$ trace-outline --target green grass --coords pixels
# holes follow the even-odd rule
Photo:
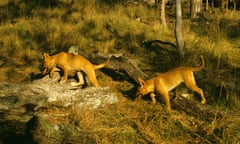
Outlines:
[[[31,3],[18,3],[21,1],[12,1],[11,6],[8,0],[0,2],[0,4],[3,8],[0,12],[0,32],[1,36],[0,43],[0,81],[21,82],[29,82],[31,73],[39,73],[42,60],[42,54],[45,52],[52,54],[62,51],[66,51],[71,45],[78,45],[85,53],[92,53],[96,51],[103,53],[123,53],[129,57],[144,62],[140,67],[149,74],[153,75],[159,72],[163,72],[178,65],[179,64],[175,49],[168,45],[155,44],[153,49],[144,47],[142,41],[157,39],[168,42],[175,43],[174,30],[174,23],[171,23],[169,16],[169,28],[165,29],[161,27],[159,19],[159,13],[143,5],[127,4],[117,3],[112,7],[105,4],[101,4],[97,1],[77,1],[71,5],[68,1],[63,1],[57,6],[49,6],[38,4],[35,0]],[[89,132],[94,139],[99,143],[160,143],[164,142],[169,143],[192,143],[231,142],[231,137],[227,135],[228,130],[222,129],[217,129],[223,132],[220,134],[215,131],[210,133],[206,127],[211,125],[210,123],[191,116],[174,111],[170,114],[166,113],[161,104],[154,106],[144,101],[139,104],[134,103],[131,99],[135,94],[125,95],[119,92],[121,100],[123,99],[120,104],[100,109],[94,112],[80,112],[75,110],[76,115],[70,119],[83,125],[79,127],[84,131]],[[209,105],[213,105],[222,107],[228,110],[237,110],[240,108],[239,103],[239,76],[240,34],[239,17],[240,12],[233,12],[229,11],[228,13],[206,13],[205,19],[200,19],[194,22],[184,18],[183,25],[183,33],[185,44],[185,56],[181,64],[188,66],[197,66],[200,54],[204,55],[206,66],[202,72],[196,73],[197,83],[204,90]],[[112,79],[103,75],[99,81],[109,80],[106,83],[112,84]],[[124,84],[120,81],[116,81],[113,86],[114,90]],[[21,8],[21,12],[18,14],[11,10]],[[240,132],[236,131],[236,136]],[[128,86],[132,87],[133,83]]]

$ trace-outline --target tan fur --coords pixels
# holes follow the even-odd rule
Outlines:
[[[136,95],[138,99],[139,99],[145,95],[149,94],[149,92],[153,103],[156,103],[155,94],[156,93],[160,94],[167,107],[168,110],[172,109],[171,108],[169,95],[169,91],[170,91],[176,87],[181,83],[184,82],[187,87],[196,92],[200,95],[202,100],[201,103],[206,103],[206,100],[203,92],[202,89],[197,86],[194,77],[193,72],[200,71],[204,66],[204,60],[202,55],[201,58],[201,63],[200,67],[178,67],[171,70],[165,73],[159,75],[153,78],[146,81],[146,82],[141,79],[142,78],[137,78],[140,85],[139,87]]]
[[[64,75],[62,81],[61,79],[60,83],[66,83],[67,79],[68,79],[68,75],[73,73],[77,73],[78,79],[79,79],[79,83],[73,85],[75,86],[84,84],[84,83],[81,72],[82,70],[88,77],[88,78],[94,86],[99,87],[99,84],[96,78],[95,71],[97,69],[103,68],[107,63],[109,61],[107,61],[104,63],[98,65],[94,65],[82,56],[73,54],[71,53],[61,52],[50,57],[47,53],[44,53],[44,63],[43,68],[44,66],[43,74],[45,74],[50,71],[50,77],[52,77],[54,72],[57,71],[63,70]]]

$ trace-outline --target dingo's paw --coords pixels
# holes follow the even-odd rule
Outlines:
[[[65,84],[66,82],[66,80],[62,80],[61,79],[60,84]]]
[[[71,82],[71,86],[77,87],[83,85],[82,83],[76,82]]]

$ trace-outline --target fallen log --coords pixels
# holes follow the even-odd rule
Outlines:
[[[147,75],[138,67],[134,60],[131,60],[131,59],[127,57],[122,54],[111,54],[107,57],[110,57],[110,60],[108,64],[107,64],[105,68],[113,71],[122,73],[126,75],[126,77],[131,78],[135,83],[139,82],[137,81],[138,77],[140,77],[144,79],[147,79]],[[94,59],[95,62],[97,62],[97,60],[106,59],[106,56],[102,55],[98,54],[100,55],[89,55],[90,60],[91,59]]]
[[[137,83],[138,81],[137,82],[138,77],[140,77],[144,79],[148,78],[147,77],[147,75],[142,71],[141,70],[137,65],[137,64],[133,63],[135,62],[126,57],[122,56],[116,57],[118,56],[113,55],[112,54],[111,59],[109,63],[106,67],[106,68],[111,69],[115,71],[121,72],[125,73]]]
[[[7,119],[14,117],[20,119],[22,118],[22,115],[26,115],[29,118],[25,118],[22,120],[27,120],[33,116],[33,112],[37,111],[41,108],[48,108],[49,106],[54,107],[60,107],[65,108],[73,106],[79,109],[95,109],[99,107],[108,104],[118,103],[118,99],[115,93],[111,91],[109,87],[102,87],[98,88],[94,87],[89,87],[82,89],[78,87],[72,87],[69,83],[63,84],[59,84],[60,74],[56,72],[52,78],[47,75],[41,79],[28,83],[12,84],[14,83],[0,83],[0,113],[1,117],[0,120]]]
[[[213,106],[208,105],[206,104],[202,104],[198,101],[192,99],[188,99],[182,96],[178,96],[172,101],[172,105],[173,109],[175,109],[179,111],[183,111],[190,115],[195,116],[203,120],[207,120],[209,121],[214,120],[218,120],[222,119],[225,115],[225,113],[224,111]]]
[[[136,84],[137,82],[138,77],[145,79],[147,78],[147,75],[140,69],[135,61],[129,58],[123,54],[122,53],[118,54],[109,54],[91,53],[85,53],[82,51],[76,46],[73,46],[69,48],[68,52],[82,55],[88,59],[93,63],[99,64],[100,63],[101,63],[107,59],[110,59],[108,64],[104,67],[107,69],[109,69],[113,71],[122,73],[126,75],[126,77],[130,77]]]

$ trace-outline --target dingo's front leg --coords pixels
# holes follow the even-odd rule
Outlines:
[[[64,75],[64,76],[62,80],[61,79],[60,84],[63,84],[67,82],[68,74],[68,69],[66,68],[63,69]]]
[[[156,101],[155,96],[156,96],[152,91],[150,94],[151,99],[153,104],[156,104]]]
[[[61,70],[55,67],[53,67],[50,73],[50,77],[53,77],[55,71],[56,72],[60,71]]]
[[[163,101],[166,105],[166,107],[168,111],[171,110],[171,107],[169,95],[168,91],[165,89],[166,90],[162,89],[159,89],[162,87],[158,87],[157,90],[161,96]]]

